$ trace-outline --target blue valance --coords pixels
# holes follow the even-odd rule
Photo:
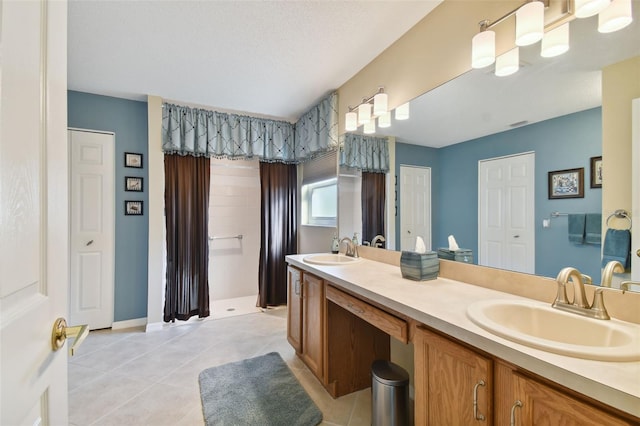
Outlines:
[[[389,153],[388,142],[386,138],[374,137],[357,134],[347,133],[344,138],[344,145],[340,153],[340,165],[359,169],[365,172],[384,173],[389,172]]]
[[[162,131],[163,135],[162,145],[164,153],[173,154],[237,159],[258,157],[263,162],[299,163],[312,158],[319,153],[337,149],[337,93],[332,93],[311,109],[295,125],[288,122],[205,110],[165,103],[163,107]]]

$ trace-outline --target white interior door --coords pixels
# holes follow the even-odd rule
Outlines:
[[[632,100],[632,195],[632,224],[636,227],[632,227],[631,267],[631,281],[640,281],[640,231],[637,230],[640,225],[640,98]]]
[[[67,315],[68,283],[68,185],[66,52],[67,6],[64,1],[1,1],[0,6],[0,36],[2,53],[0,57],[0,237],[0,408],[0,425],[63,425],[68,423],[67,384],[67,352],[63,350],[53,351],[51,337],[54,321]]]
[[[70,286],[69,319],[72,324],[88,324],[91,330],[111,327],[113,322],[114,300],[114,175],[114,151],[115,139],[112,133],[95,132],[69,129],[70,165],[71,169],[70,184]]]
[[[528,273],[535,273],[535,196],[534,189],[535,153],[524,154],[479,161],[479,250],[478,257],[480,265],[488,266]]]
[[[420,236],[424,241],[427,251],[431,250],[431,168],[408,166],[400,165],[400,177],[401,217],[400,221],[401,243],[401,250],[414,250],[416,242],[416,237]]]

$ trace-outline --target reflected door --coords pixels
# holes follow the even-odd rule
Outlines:
[[[478,257],[480,265],[493,267],[527,273],[535,273],[535,236],[534,221],[535,217],[534,178],[535,153],[529,153],[520,155],[479,161],[479,250]]]
[[[631,268],[631,277],[632,281],[640,281],[640,232],[637,231],[637,227],[640,222],[640,129],[640,97],[632,101],[632,188],[632,224],[636,226],[632,228]]]
[[[401,250],[414,250],[416,242],[416,237],[420,236],[424,241],[427,251],[431,250],[431,168],[407,166],[400,166],[400,179],[401,185],[400,189],[401,205],[400,231],[401,233]]]

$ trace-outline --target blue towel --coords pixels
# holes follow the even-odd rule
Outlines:
[[[585,229],[585,240],[584,240],[586,244],[594,244],[598,245],[601,244],[602,215],[599,213],[590,213],[586,214]]]
[[[630,265],[631,235],[630,230],[607,229],[603,247],[602,268],[610,261],[619,261],[626,270]]]
[[[584,244],[585,224],[585,214],[568,214],[568,237],[570,242],[576,244]]]

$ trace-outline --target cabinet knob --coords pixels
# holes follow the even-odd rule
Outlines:
[[[523,405],[521,401],[520,400],[516,400],[514,404],[513,404],[511,408],[510,419],[510,426],[516,426],[515,413],[516,408],[521,408]]]
[[[481,386],[485,386],[485,383],[482,379],[475,384],[473,392],[473,408],[474,418],[475,420],[484,421],[486,416],[482,415],[484,414],[478,413],[478,387]]]

